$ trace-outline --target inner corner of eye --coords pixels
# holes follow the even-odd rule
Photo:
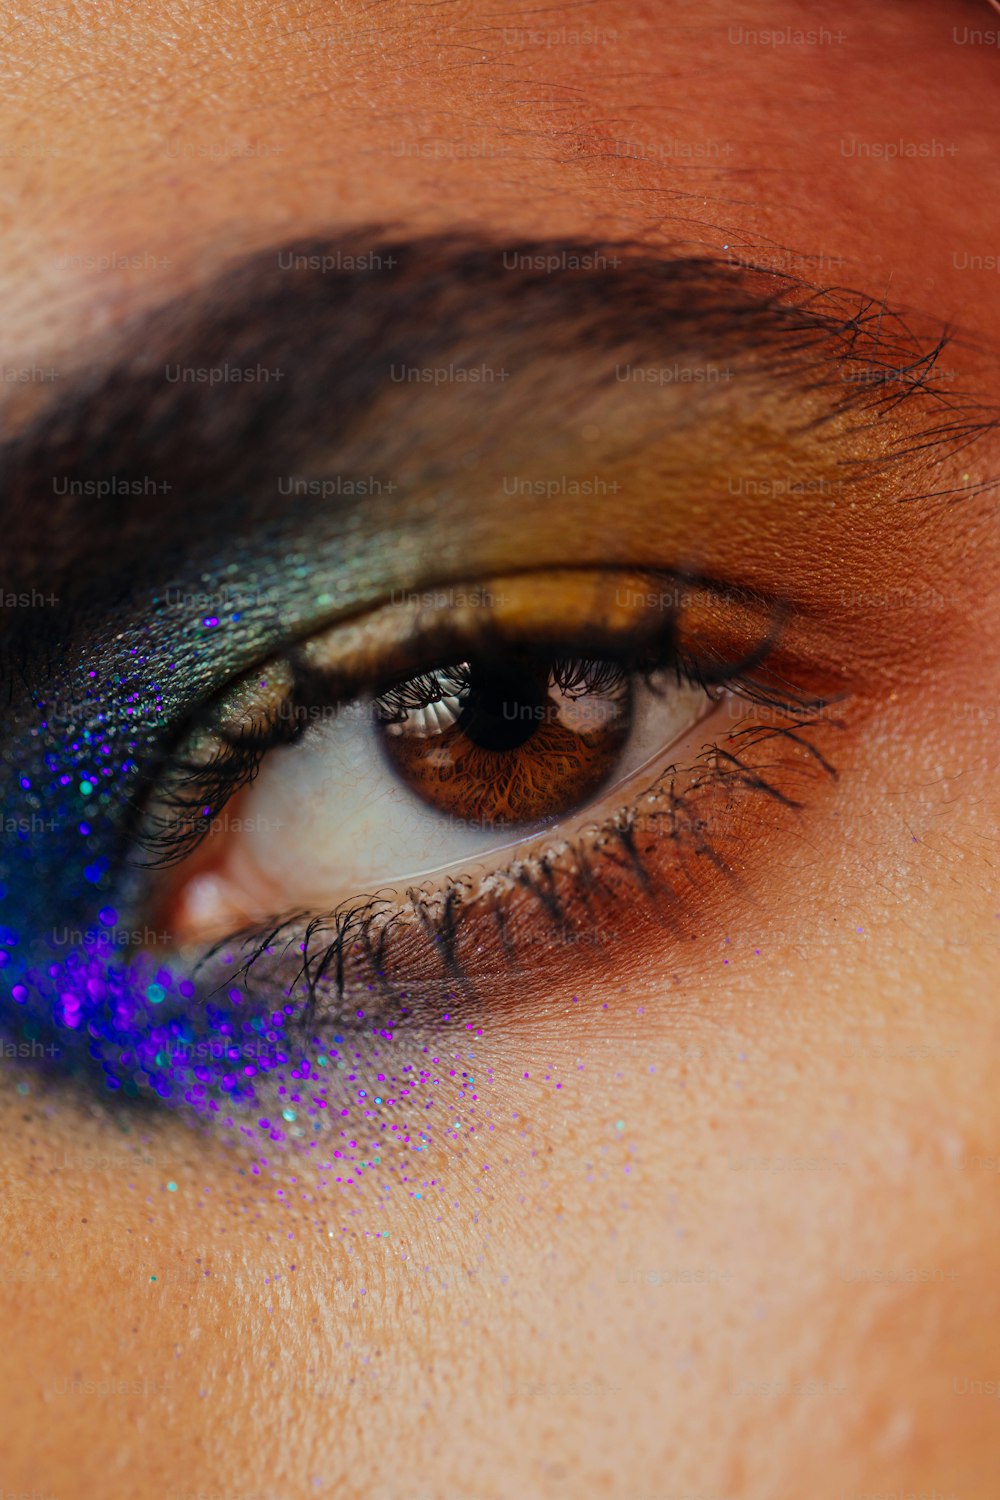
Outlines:
[[[627,783],[683,740],[714,706],[705,690],[682,681],[676,672],[656,683],[608,658],[516,653],[448,660],[351,705],[351,713],[302,702],[296,710],[307,727],[294,743],[272,749],[228,798],[217,784],[199,808],[197,787],[187,788],[187,816],[195,823],[196,845],[173,869],[163,891],[162,919],[179,944],[214,940],[292,909],[328,910],[366,890],[406,887],[443,871],[453,878],[465,865],[499,867],[514,846],[548,836],[576,815],[590,819],[609,796],[625,797]]]

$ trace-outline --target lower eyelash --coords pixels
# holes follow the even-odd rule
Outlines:
[[[472,1012],[484,1002],[478,987],[486,977],[494,990],[499,973],[519,969],[525,925],[536,931],[541,918],[552,946],[604,945],[593,936],[619,935],[624,912],[633,921],[638,894],[655,919],[681,933],[691,924],[684,888],[699,887],[706,872],[729,882],[738,879],[737,861],[725,856],[721,824],[727,823],[742,863],[747,855],[738,810],[740,792],[751,792],[793,816],[803,808],[797,783],[838,777],[827,755],[815,741],[819,731],[844,729],[825,701],[795,704],[756,692],[756,712],[728,738],[731,748],[715,745],[684,771],[670,765],[630,807],[484,876],[462,876],[437,889],[411,889],[402,901],[377,895],[360,898],[322,915],[291,914],[263,933],[241,933],[213,946],[193,970],[199,989],[209,996],[238,983],[253,1002],[286,1004],[290,1033],[321,1041],[330,1030],[428,1024],[446,1007]],[[665,845],[672,852],[667,871],[658,855]]]

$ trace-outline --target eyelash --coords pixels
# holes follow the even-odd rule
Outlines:
[[[557,660],[566,686],[581,685],[587,672],[621,672],[661,692],[666,677],[702,688],[711,700],[727,695],[747,701],[749,719],[728,736],[735,749],[712,746],[693,768],[666,767],[642,798],[603,822],[475,883],[469,876],[452,879],[435,892],[408,890],[405,903],[367,894],[319,916],[299,912],[277,919],[268,931],[240,932],[214,944],[196,963],[191,976],[209,996],[238,982],[248,994],[259,979],[266,998],[300,996],[286,1011],[290,1028],[304,1036],[316,1025],[383,1025],[391,1015],[411,1023],[423,1013],[425,997],[439,1013],[443,1002],[460,1004],[473,982],[460,957],[463,924],[481,903],[488,905],[497,952],[508,969],[519,967],[519,948],[510,934],[516,914],[511,909],[519,895],[534,902],[554,941],[590,941],[599,900],[614,906],[623,887],[675,908],[679,896],[656,879],[643,827],[674,845],[678,875],[688,854],[703,860],[724,876],[732,875],[694,801],[709,792],[755,791],[792,811],[801,806],[740,752],[777,739],[797,746],[812,769],[835,780],[837,772],[809,735],[811,726],[844,727],[828,713],[832,700],[805,696],[755,675],[775,647],[775,635],[737,661],[697,659],[680,649],[673,626],[657,642],[596,659],[565,653]],[[218,752],[206,765],[181,755],[169,762],[160,784],[170,788],[141,841],[153,869],[178,863],[201,841],[205,828],[236,792],[251,783],[269,751],[295,742],[318,705],[340,706],[329,682],[293,670],[292,685],[278,711],[220,742]],[[440,683],[432,683],[426,651],[423,662],[372,694],[392,709],[416,708],[440,693]],[[353,1007],[352,997],[368,999],[377,991],[375,1017]],[[426,977],[427,956],[440,960],[440,974]],[[595,880],[596,862],[602,861],[602,881]]]

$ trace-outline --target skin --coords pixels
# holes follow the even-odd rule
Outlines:
[[[441,1147],[422,1170],[447,1180],[453,1216],[401,1198],[386,1241],[340,1234],[349,1199],[285,1205],[174,1119],[146,1120],[127,1135],[92,1101],[8,1067],[3,1076],[0,1406],[6,1428],[0,1490],[56,1496],[363,1496],[367,1500],[498,1500],[511,1495],[733,1500],[923,1493],[992,1500],[998,1457],[995,1398],[973,1383],[997,1381],[1000,1104],[996,1089],[995,684],[1000,663],[999,543],[983,498],[917,529],[915,578],[948,600],[921,638],[869,610],[877,692],[858,653],[848,672],[865,705],[844,747],[840,782],[801,819],[776,819],[752,840],[748,899],[714,893],[682,947],[652,923],[619,974],[574,970],[571,1008],[556,954],[483,1041],[498,1129],[486,1185],[478,1150]],[[974,331],[976,345],[946,351],[957,382],[992,393],[1000,319],[995,273],[961,266],[1000,247],[1000,199],[984,191],[995,132],[995,48],[954,45],[951,27],[995,25],[987,5],[845,3],[823,25],[845,39],[815,46],[735,45],[733,29],[820,26],[807,4],[617,5],[494,14],[480,5],[178,5],[135,10],[124,2],[102,10],[13,4],[3,25],[14,81],[1,106],[5,363],[73,365],[78,341],[213,275],[232,254],[344,224],[391,220],[407,233],[463,225],[508,237],[603,234],[747,254],[785,270],[871,291]],[[946,154],[895,161],[845,154],[841,141],[941,141]],[[707,157],[609,155],[607,140],[720,143]],[[604,28],[596,47],[538,46],[512,29]],[[125,272],[85,269],[108,251],[168,262]],[[1000,466],[1000,439],[986,437],[966,464],[981,478]],[[27,414],[37,390],[11,393],[11,421]],[[255,150],[212,160],[223,141]]]

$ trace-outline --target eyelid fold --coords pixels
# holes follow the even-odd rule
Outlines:
[[[674,642],[692,661],[701,660],[709,676],[713,657],[723,674],[745,669],[774,645],[784,613],[779,602],[664,571],[571,568],[499,575],[460,585],[400,593],[385,603],[319,631],[289,650],[276,675],[269,665],[267,682],[259,695],[253,689],[261,674],[250,672],[221,699],[215,725],[221,732],[229,718],[236,722],[276,702],[291,673],[327,686],[327,691],[345,700],[366,691],[377,693],[397,680],[474,651],[530,646],[540,653],[607,656],[641,667],[645,651],[657,662]]]

